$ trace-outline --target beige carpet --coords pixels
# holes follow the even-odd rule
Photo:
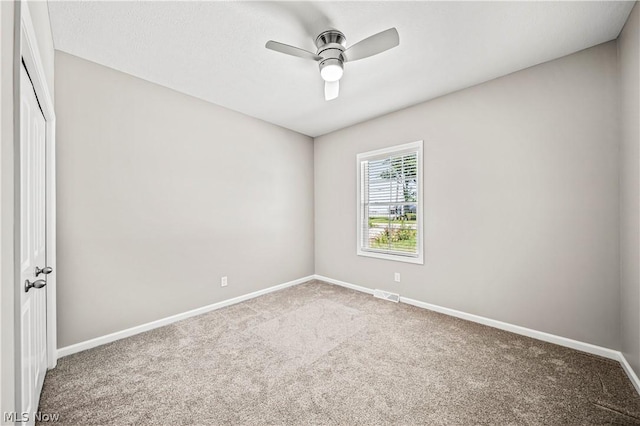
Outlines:
[[[61,359],[57,368],[47,374],[39,410],[60,414],[62,424],[208,424],[457,424],[640,424],[640,398],[617,362],[402,304],[396,304],[325,283],[310,282]]]

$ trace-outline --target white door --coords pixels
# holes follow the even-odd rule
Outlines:
[[[20,183],[20,236],[21,248],[20,259],[21,271],[19,288],[21,295],[21,391],[20,397],[22,413],[28,413],[28,424],[33,424],[46,371],[47,362],[46,311],[47,307],[46,300],[46,275],[51,271],[46,266],[46,236],[45,133],[45,121],[29,77],[23,65],[21,69],[21,108]]]

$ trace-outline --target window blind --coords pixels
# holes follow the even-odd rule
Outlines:
[[[360,159],[361,176],[360,201],[361,250],[396,255],[417,257],[419,253],[419,202],[418,198],[419,192],[418,150],[413,150]]]

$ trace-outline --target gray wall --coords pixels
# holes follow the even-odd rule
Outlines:
[[[618,40],[618,55],[620,75],[620,114],[621,134],[620,157],[620,244],[621,270],[620,284],[621,308],[621,348],[625,357],[634,369],[640,376],[640,252],[639,248],[640,202],[640,121],[639,92],[640,60],[640,29],[640,6],[636,4]]]
[[[619,348],[618,127],[618,93],[616,43],[611,42],[315,139],[315,273],[363,286],[399,292],[403,296],[611,348]],[[425,265],[416,265],[356,256],[356,153],[417,140],[424,140]],[[393,272],[401,272],[402,283],[393,283]]]
[[[62,347],[313,274],[313,139],[61,52],[55,52],[56,79],[58,202],[58,346]],[[220,288],[220,277],[228,275],[229,287]]]

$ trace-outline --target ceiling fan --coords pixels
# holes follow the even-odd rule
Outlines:
[[[313,60],[319,63],[320,73],[325,83],[325,100],[331,100],[337,98],[339,93],[339,80],[343,75],[344,63],[363,59],[383,52],[399,45],[399,36],[396,28],[390,28],[367,38],[346,48],[346,38],[342,32],[335,30],[327,30],[318,35],[315,41],[317,52],[315,53],[296,47],[270,40],[266,43],[265,47],[272,50],[290,55]]]

